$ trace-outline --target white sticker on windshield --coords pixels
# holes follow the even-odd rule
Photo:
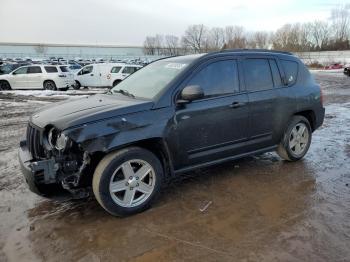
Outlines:
[[[181,69],[187,65],[188,64],[174,63],[169,63],[164,67],[168,68],[181,70],[179,69]]]

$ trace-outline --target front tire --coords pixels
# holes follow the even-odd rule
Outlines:
[[[116,80],[114,81],[112,86],[114,87],[120,83],[121,82],[123,81],[120,80]]]
[[[106,211],[115,216],[125,216],[141,212],[150,207],[152,203],[158,196],[163,182],[164,173],[160,160],[152,153],[145,149],[137,147],[129,147],[109,154],[102,159],[96,169],[93,178],[93,191],[96,198],[99,203]]]
[[[5,90],[10,90],[12,89],[8,81],[0,81],[0,90],[4,91]]]
[[[79,81],[75,81],[75,85],[73,85],[73,89],[78,90],[81,88],[81,85]]]
[[[297,161],[303,158],[307,152],[310,146],[312,138],[312,130],[309,121],[305,117],[301,116],[294,116],[291,120],[286,131],[285,132],[281,141],[277,149],[278,155],[285,160],[290,161]]]

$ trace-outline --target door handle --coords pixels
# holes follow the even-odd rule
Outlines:
[[[246,105],[246,103],[244,102],[234,102],[228,107],[234,108],[238,108]]]
[[[90,74],[90,76],[94,76],[94,74]]]

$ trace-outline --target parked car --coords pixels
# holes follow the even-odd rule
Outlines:
[[[80,71],[76,73],[75,78],[76,84],[75,88],[79,90],[81,86],[86,87],[111,87],[116,85],[128,76],[136,71],[142,67],[138,65],[130,65],[118,63],[102,63],[100,64],[91,64],[82,68]]]
[[[75,84],[73,74],[69,72],[68,68],[66,66],[44,65],[32,65],[28,66],[24,66],[20,67],[8,74],[0,76],[0,90],[19,89],[36,89],[59,90],[66,90]]]
[[[8,74],[10,73],[17,68],[21,67],[22,66],[28,65],[31,64],[27,62],[23,62],[21,63],[6,63],[1,65],[0,68],[0,75]]]
[[[94,195],[103,208],[113,215],[124,216],[145,210],[156,200],[165,180],[181,173],[247,156],[276,150],[281,157],[288,161],[302,160],[309,148],[313,132],[323,124],[325,110],[322,103],[321,89],[300,59],[290,53],[269,51],[230,50],[202,55],[192,55],[158,60],[137,71],[107,93],[68,101],[37,111],[29,120],[26,138],[20,142],[19,157],[24,176],[31,190],[40,194],[47,194],[51,185],[58,185],[73,193],[89,192],[87,188],[92,187]]]
[[[324,69],[328,70],[335,69],[342,69],[343,67],[344,66],[339,63],[335,63],[330,65],[329,65],[324,68]]]

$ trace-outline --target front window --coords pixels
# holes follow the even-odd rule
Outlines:
[[[112,93],[118,93],[119,90],[125,91],[130,94],[136,97],[144,98],[148,99],[152,99],[164,89],[176,76],[180,74],[188,64],[187,63],[164,61],[166,60],[162,60],[153,63],[137,71],[131,75],[112,89]]]
[[[13,72],[14,75],[25,74],[27,74],[27,71],[28,67],[22,67]]]
[[[118,73],[120,71],[121,67],[119,66],[115,66],[117,67],[113,67],[111,70],[111,73]]]
[[[81,72],[82,75],[91,73],[93,70],[93,66],[86,66],[88,67],[84,67]]]

